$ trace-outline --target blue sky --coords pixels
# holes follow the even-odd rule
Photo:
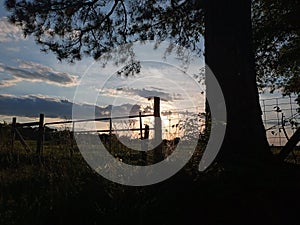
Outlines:
[[[96,62],[91,58],[86,58],[74,64],[70,64],[66,62],[59,62],[51,52],[46,54],[40,51],[40,46],[36,45],[32,37],[24,38],[20,29],[7,21],[7,14],[4,8],[0,6],[0,120],[11,121],[11,116],[17,116],[19,121],[26,121],[38,117],[39,113],[45,113],[47,121],[71,117],[72,103],[74,101],[78,104],[97,105],[98,112],[105,114],[109,105],[114,105],[116,109],[121,109],[124,113],[124,107],[131,111],[129,106],[140,105],[142,110],[153,107],[147,98],[151,96],[158,96],[162,98],[162,111],[174,111],[179,112],[203,110],[204,106],[204,86],[198,87],[193,79],[188,79],[188,75],[196,74],[204,63],[192,57],[190,67],[183,72],[184,66],[176,55],[168,55],[167,60],[163,58],[165,50],[168,46],[163,46],[157,50],[153,50],[153,44],[135,45],[136,58],[142,61],[142,71],[138,76],[125,79],[116,75],[116,71],[125,66],[121,64],[117,65],[110,61],[103,69],[101,62]]]
[[[91,58],[84,58],[74,64],[58,61],[55,55],[50,52],[46,54],[40,51],[40,46],[36,45],[32,37],[24,38],[20,29],[11,24],[7,20],[7,13],[2,5],[0,11],[0,120],[10,122],[12,117],[16,116],[19,122],[37,120],[39,113],[46,113],[46,123],[72,117],[73,100],[83,112],[93,109],[93,105],[97,105],[96,110],[96,116],[107,116],[111,108],[116,116],[131,113],[137,113],[140,109],[146,113],[151,111],[153,104],[147,97],[158,96],[162,98],[161,108],[165,127],[172,125],[180,119],[180,115],[188,115],[187,113],[199,112],[204,110],[205,87],[197,84],[189,76],[198,73],[203,64],[203,58],[191,56],[188,68],[175,54],[170,54],[165,60],[164,56],[165,50],[170,46],[162,44],[157,50],[153,50],[153,42],[145,45],[134,45],[136,58],[141,61],[142,69],[141,73],[136,76],[127,78],[117,76],[116,72],[125,65],[121,63],[117,65],[111,60],[104,69],[101,62],[96,62]],[[281,96],[281,92],[277,91],[274,95],[267,92],[261,95],[261,99],[267,99]],[[276,112],[271,112],[268,118],[277,118]],[[269,111],[274,110],[270,107]]]
[[[47,111],[45,103],[49,102],[53,104],[57,103],[63,105],[59,100],[72,99],[78,79],[84,68],[83,64],[70,65],[66,63],[59,63],[53,54],[45,54],[40,52],[39,47],[35,45],[33,38],[29,37],[25,39],[19,29],[8,22],[6,17],[6,13],[3,7],[0,7],[0,60],[0,101],[1,103],[0,114],[2,114],[2,119],[6,119],[12,116],[16,116],[20,117],[27,116],[31,117],[39,114],[39,110]]]

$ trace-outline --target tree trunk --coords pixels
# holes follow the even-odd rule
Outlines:
[[[227,126],[223,144],[216,160],[227,166],[243,165],[248,166],[266,161],[271,155],[264,128],[261,117],[261,112],[257,87],[256,82],[256,76],[254,66],[254,57],[252,49],[251,8],[251,0],[207,0],[205,7],[205,55],[206,63],[210,68],[219,82],[224,95],[227,112]],[[207,94],[213,94],[214,90],[210,88],[210,84],[207,82]]]

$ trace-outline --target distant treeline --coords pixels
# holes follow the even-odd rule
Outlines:
[[[38,131],[38,127],[23,127],[19,126],[18,127],[19,123],[16,124],[18,130],[21,134],[25,141],[26,140],[36,140],[37,135]],[[58,138],[64,133],[69,132],[70,134],[70,131],[66,130],[61,130],[61,131],[57,129],[48,127],[46,125],[44,134],[45,140],[53,140]],[[0,134],[3,135],[9,135],[9,134],[11,131],[11,125],[10,125],[6,123],[0,123]],[[16,136],[17,141],[18,140],[18,136]]]

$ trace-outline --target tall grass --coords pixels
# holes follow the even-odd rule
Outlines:
[[[125,224],[144,223],[147,219],[142,215],[149,214],[148,210],[158,204],[156,189],[145,187],[129,187],[116,184],[109,181],[103,178],[93,171],[87,164],[76,147],[76,145],[68,130],[56,131],[53,136],[45,139],[42,157],[39,159],[35,153],[35,140],[25,140],[33,151],[28,154],[17,139],[12,152],[11,145],[11,129],[6,123],[1,127],[0,141],[0,225],[20,225],[24,224],[41,225],[54,224],[58,225],[75,224]],[[130,164],[130,155],[127,148],[117,148],[115,153],[118,157],[126,159]],[[113,146],[120,146],[120,143],[114,142]]]
[[[16,140],[13,153],[10,146],[11,132],[9,126],[5,125],[0,131],[0,225],[7,225],[81,225],[138,224],[142,225],[153,224],[236,224],[255,224],[258,220],[262,224],[294,224],[298,216],[299,207],[289,207],[292,202],[299,204],[299,170],[291,170],[287,168],[283,170],[273,167],[252,176],[247,176],[243,174],[219,173],[217,166],[215,171],[204,174],[197,173],[201,151],[205,146],[205,142],[199,142],[196,152],[185,168],[169,179],[158,184],[144,187],[133,187],[118,185],[103,178],[94,172],[86,163],[77,149],[73,146],[73,156],[70,155],[70,147],[74,144],[67,131],[53,133],[55,138],[46,140],[41,161],[34,152],[26,153],[21,144]],[[26,140],[28,144],[34,149],[35,141]],[[174,143],[169,142],[166,146],[174,147]],[[115,154],[122,154],[121,150]],[[19,154],[19,160],[15,155]],[[122,157],[126,157],[125,153]]]

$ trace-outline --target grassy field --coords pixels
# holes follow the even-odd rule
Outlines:
[[[0,225],[7,225],[13,224],[18,225],[28,224],[37,225],[61,225],[74,224],[78,225],[97,224],[202,224],[290,224],[299,224],[298,218],[300,194],[300,170],[294,166],[270,167],[257,173],[246,173],[242,171],[235,173],[225,171],[218,165],[213,166],[211,170],[203,173],[197,171],[201,146],[188,164],[174,176],[167,180],[158,184],[142,187],[134,187],[119,185],[103,178],[93,171],[84,160],[76,148],[70,151],[70,142],[46,142],[41,160],[33,153],[26,153],[21,145],[17,140],[13,154],[10,150],[10,138],[2,136],[0,154]],[[27,144],[34,150],[35,144],[33,140]]]
[[[84,160],[72,140],[65,136],[56,140],[46,141],[44,144],[42,157],[40,159],[35,153],[36,142],[31,140],[25,141],[33,152],[27,153],[21,143],[17,139],[15,142],[13,152],[11,148],[10,132],[5,133],[7,134],[2,134],[0,156],[0,224],[6,225],[13,224],[104,224],[143,224],[151,220],[151,212],[156,212],[163,217],[161,213],[159,196],[167,190],[156,188],[165,186],[161,184],[153,187],[132,187],[119,185],[105,179],[93,171]],[[138,159],[140,153],[136,153],[137,155],[128,154],[128,149],[122,147],[117,143],[113,143],[114,155],[118,158],[133,164],[139,164]],[[184,171],[186,178],[190,177],[197,163],[195,160],[190,162],[188,167]]]

